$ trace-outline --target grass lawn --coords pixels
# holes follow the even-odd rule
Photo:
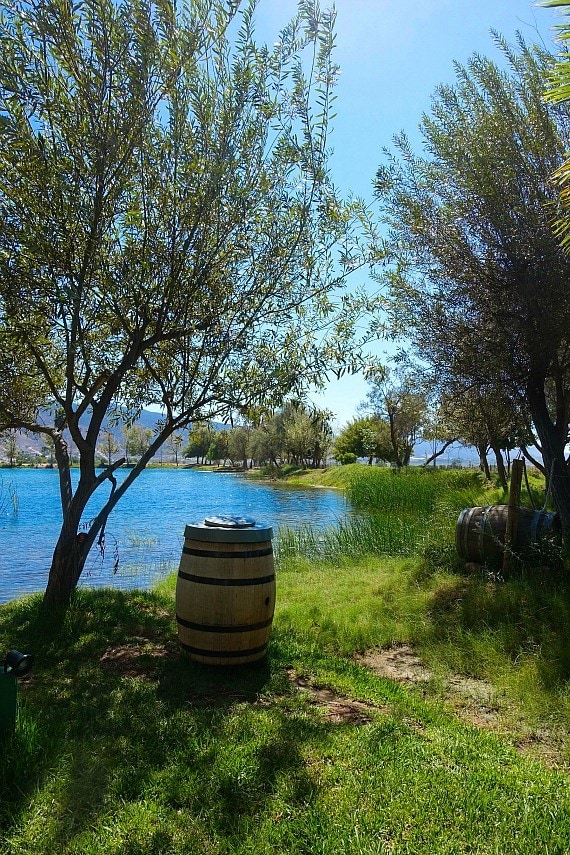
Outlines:
[[[570,758],[567,735],[570,712],[570,586],[563,573],[523,570],[506,583],[482,573],[466,574],[449,561],[449,533],[454,525],[441,522],[469,486],[460,485],[454,499],[421,500],[428,533],[414,554],[371,552],[371,531],[358,532],[351,552],[348,528],[340,540],[305,536],[301,550],[288,533],[277,551],[277,604],[268,658],[254,667],[209,668],[188,662],[178,651],[174,618],[174,576],[153,593],[81,590],[66,614],[43,616],[36,596],[0,607],[0,643],[36,653],[36,667],[20,687],[21,714],[16,734],[4,741],[0,755],[0,852],[4,855],[27,853],[197,853],[256,853],[367,853],[566,853],[570,851]]]

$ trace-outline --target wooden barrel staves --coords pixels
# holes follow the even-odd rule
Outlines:
[[[265,657],[275,606],[275,580],[272,545],[272,528],[255,524],[253,519],[225,516],[207,517],[202,524],[185,526],[185,538],[176,587],[176,612],[179,642],[182,648],[193,661],[215,665],[230,665],[254,662]]]
[[[487,507],[475,507],[464,509],[459,516],[456,528],[456,546],[458,554],[466,560],[483,564],[499,560],[503,553],[508,511],[508,505],[494,505]],[[516,539],[513,545],[514,551],[520,554],[527,553],[534,545],[539,543],[548,534],[556,534],[559,528],[559,520],[556,514],[519,507]]]

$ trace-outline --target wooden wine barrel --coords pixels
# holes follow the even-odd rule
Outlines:
[[[466,560],[481,563],[497,561],[503,553],[508,511],[508,505],[492,505],[494,506],[465,508],[460,514],[456,528],[456,548],[459,555]],[[528,552],[531,546],[540,542],[547,533],[556,533],[559,523],[557,515],[543,511],[536,511],[526,508],[518,508],[518,517],[517,532],[513,547],[514,551],[520,554]]]
[[[271,538],[273,533],[270,527],[258,525],[252,519],[222,516],[207,517],[202,524],[186,526],[184,543],[179,569],[176,592],[176,612],[179,642],[182,648],[193,661],[214,665],[230,665],[254,662],[265,657],[275,606],[275,578]]]

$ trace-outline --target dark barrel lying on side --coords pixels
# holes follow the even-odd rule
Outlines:
[[[456,546],[458,554],[466,560],[481,563],[496,561],[502,556],[503,552],[508,512],[508,505],[494,505],[486,507],[475,507],[463,509],[459,517],[456,528]],[[556,534],[559,529],[559,519],[556,514],[524,508],[518,508],[518,517],[517,532],[513,547],[514,551],[520,554],[528,552],[532,545],[540,543],[548,534]]]
[[[187,525],[176,587],[176,613],[179,641],[182,648],[193,661],[215,665],[246,664],[265,657],[275,606],[275,580],[272,543],[272,528],[255,524],[253,519],[225,516],[213,516],[196,525]]]

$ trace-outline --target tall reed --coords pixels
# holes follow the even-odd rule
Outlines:
[[[19,499],[16,487],[11,481],[5,486],[2,478],[0,481],[0,515],[4,515],[9,514],[9,508],[11,507],[13,516],[17,518],[19,511]]]
[[[352,558],[369,554],[410,555],[417,551],[417,545],[424,527],[422,521],[409,515],[377,514],[362,516],[350,516],[334,525],[320,530],[307,525],[297,529],[286,527],[280,527],[275,549],[277,560],[281,561],[295,555],[301,555],[316,560],[339,559],[343,557]]]
[[[480,480],[478,474],[472,471],[435,470],[411,468],[401,470],[372,468],[360,466],[351,472],[346,485],[346,495],[354,507],[362,510],[405,511],[415,513],[431,513],[442,496],[448,497],[476,487],[480,491]]]
[[[471,471],[450,471],[409,469],[400,472],[358,465],[347,467],[345,493],[355,511],[334,525],[320,530],[307,525],[298,529],[280,528],[276,544],[277,561],[286,561],[287,557],[301,555],[316,560],[337,560],[371,554],[406,556],[444,548],[449,552],[453,545],[455,528],[459,512],[465,507],[482,503],[482,484],[478,473]],[[489,504],[490,497],[484,497]]]

